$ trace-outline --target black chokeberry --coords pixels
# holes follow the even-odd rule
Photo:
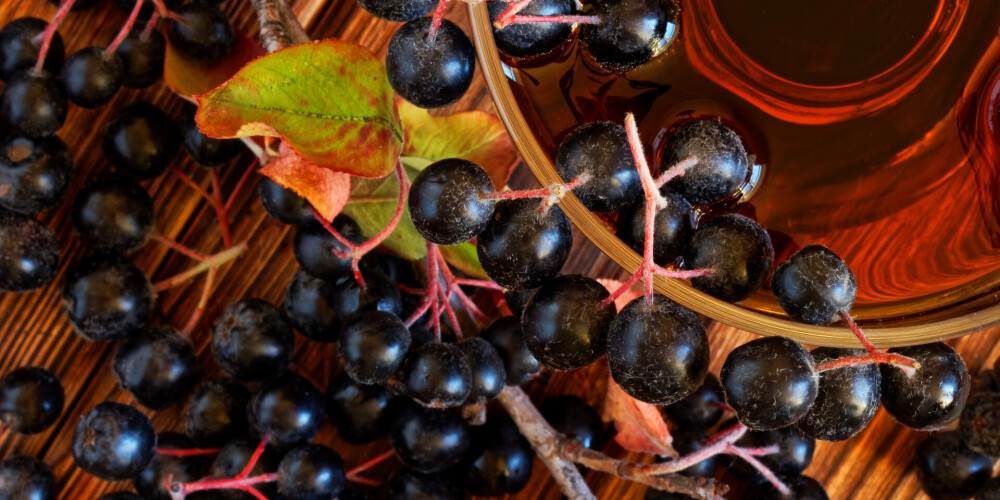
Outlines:
[[[227,307],[214,326],[211,344],[213,356],[221,368],[230,375],[244,382],[258,382],[273,379],[282,373],[289,364],[294,347],[294,336],[292,324],[283,311],[263,300],[250,298],[241,300]]]
[[[806,469],[812,460],[815,449],[815,439],[802,434],[794,425],[769,431],[748,431],[740,439],[735,442],[736,446],[747,448],[761,448],[774,445],[778,448],[777,452],[767,455],[757,457],[759,461],[783,480],[793,479]],[[753,484],[761,484],[767,482],[766,478],[747,462],[737,457],[729,458],[726,467],[732,474],[741,480]]]
[[[863,364],[824,371],[820,373],[816,400],[807,414],[795,424],[805,434],[824,441],[843,441],[855,435],[865,428],[874,417],[880,404],[882,391],[880,370],[875,364]],[[865,351],[861,349],[842,349],[822,347],[811,351],[814,365],[844,357],[864,355]]]
[[[402,98],[419,107],[426,108],[436,108],[449,105],[457,101],[470,87],[475,69],[475,50],[469,39],[459,27],[446,19],[441,23],[434,40],[430,40],[431,17],[424,17],[403,24],[390,39],[385,59],[387,75],[391,86]]]
[[[590,10],[583,13],[598,16],[601,21],[597,24],[586,24],[580,28],[580,38],[589,56],[599,65],[609,71],[616,72],[625,72],[644,64],[667,49],[672,44],[678,29],[679,10],[674,0],[601,0],[592,4]]]
[[[612,378],[629,395],[644,402],[661,405],[677,402],[693,392],[702,384],[708,371],[710,357],[708,340],[704,327],[696,314],[662,295],[655,294],[652,305],[647,305],[644,297],[638,297],[625,306],[611,325],[608,341],[608,360]]]
[[[457,411],[428,408],[410,403],[397,419],[390,434],[392,445],[399,459],[407,466],[424,473],[440,472],[458,463],[469,448],[471,431],[468,424]]]
[[[815,401],[819,389],[810,353],[794,340],[783,337],[767,337],[753,340],[734,349],[725,360],[720,377],[728,405],[733,408],[739,421],[751,429],[760,431],[776,429],[793,424],[807,413]]]
[[[694,221],[695,217],[691,204],[677,192],[667,188],[661,188],[660,193],[667,201],[666,207],[656,212],[654,220],[654,242],[653,257],[656,264],[664,266],[674,263],[687,252],[694,231]],[[645,235],[645,196],[639,196],[619,210],[617,222],[617,236],[639,254],[644,253]]]
[[[227,14],[217,7],[206,2],[188,2],[175,11],[183,20],[171,21],[167,29],[167,36],[171,44],[182,54],[193,59],[210,62],[219,60],[227,55],[235,44],[236,39],[235,30]]]
[[[62,285],[63,307],[75,331],[87,340],[96,341],[118,340],[129,337],[145,325],[152,315],[154,304],[153,288],[144,272],[129,261],[117,255],[99,255],[79,262],[70,267]]]
[[[663,408],[664,412],[671,422],[683,428],[694,428],[706,431],[719,422],[725,413],[719,406],[725,402],[724,393],[720,382],[714,374],[708,373],[705,378],[703,384],[694,391],[684,398]]]
[[[961,415],[959,431],[963,442],[972,450],[994,457],[1000,456],[1000,396],[996,393],[988,393],[983,392],[971,394]]]
[[[505,288],[510,289],[536,288],[556,277],[566,261],[572,246],[572,230],[568,218],[559,206],[555,205],[543,211],[539,210],[539,199],[525,198],[497,202],[493,213],[486,227],[477,239],[477,253],[483,268],[491,279]]]
[[[106,481],[120,481],[129,479],[142,472],[154,456],[157,440],[155,431],[149,419],[135,408],[120,403],[106,402],[96,406],[82,416],[75,429],[72,446],[72,454],[77,465],[86,472]]]
[[[953,349],[942,342],[892,349],[888,352],[910,357],[921,365],[912,377],[894,365],[880,364],[882,379],[882,404],[891,416],[904,425],[919,430],[936,430],[941,429],[958,419],[965,405],[970,390],[971,378],[963,358]]]
[[[15,500],[55,500],[58,495],[58,489],[55,478],[50,468],[44,463],[34,458],[26,456],[16,456],[3,460],[0,464],[0,498]]]
[[[520,433],[516,425],[505,412],[495,412],[488,415],[485,425],[472,428],[470,446],[459,467],[465,489],[474,495],[492,497],[517,494],[526,486],[531,476],[534,451],[529,443]]]
[[[857,282],[855,276],[843,260],[826,247],[818,245],[811,245],[801,249],[775,268],[771,280],[771,288],[775,299],[785,312],[795,320],[814,325],[826,325],[838,319],[840,312],[850,311],[857,293]]]
[[[439,3],[435,0],[358,0],[358,3],[361,7],[372,15],[380,19],[393,22],[406,22],[421,18],[430,13]]]
[[[212,466],[212,476],[219,479],[234,478],[246,468],[259,445],[259,439],[241,438],[232,440],[222,447]],[[249,478],[263,474],[276,473],[283,455],[271,446],[267,446],[250,472]],[[257,498],[249,493],[232,489],[219,490],[224,500],[253,500]],[[275,483],[260,483],[253,486],[268,498],[277,498],[277,487]]]
[[[251,423],[260,434],[269,436],[269,444],[279,449],[285,449],[311,441],[322,425],[325,413],[323,395],[312,383],[303,377],[292,373],[286,373],[258,388],[251,400],[249,414]]]
[[[409,331],[403,322],[394,314],[382,311],[366,311],[357,315],[345,324],[341,331],[337,347],[346,372],[354,380],[363,384],[378,384],[386,382],[402,364],[410,347],[411,339]]]
[[[802,475],[799,475],[784,482],[791,491],[789,495],[784,495],[768,482],[759,485],[754,493],[756,500],[830,500],[823,486],[816,480],[810,477]]]
[[[471,370],[471,389],[467,399],[471,402],[478,400],[488,400],[498,395],[506,385],[506,374],[503,361],[495,347],[484,339],[477,337],[463,340],[457,344],[458,349],[466,358]]]
[[[307,224],[315,221],[311,206],[308,201],[291,190],[265,176],[262,177],[258,186],[258,192],[262,205],[269,216],[285,224],[298,225]],[[335,219],[333,225],[338,231],[342,230],[337,225],[337,220],[347,216],[342,215]],[[341,232],[345,237],[351,240],[350,236]],[[326,231],[320,225],[319,230]],[[358,234],[361,228],[357,228]]]
[[[356,313],[368,311],[378,311],[387,312],[398,316],[402,311],[402,300],[398,287],[388,277],[376,270],[361,269],[361,273],[365,283],[364,288],[359,285],[353,274],[344,275],[335,281],[335,291],[333,305],[339,318],[344,322],[349,321]]]
[[[72,155],[64,142],[56,136],[33,138],[12,135],[0,144],[0,207],[16,212],[30,215],[52,207],[58,203],[66,192],[75,175]]]
[[[128,177],[116,174],[110,174],[97,179],[86,186],[78,192],[71,213],[72,222],[77,233],[87,245],[97,250],[118,252],[124,254],[137,250],[145,244],[152,234],[155,223],[154,208],[152,198],[141,185]]]
[[[132,484],[145,500],[171,500],[171,496],[164,486],[164,479],[170,474],[172,482],[179,483],[195,482],[205,476],[210,465],[209,457],[204,455],[180,456],[167,455],[158,453],[154,456],[145,469],[132,479]],[[174,450],[190,450],[198,447],[190,437],[174,432],[164,432],[157,435],[157,449]]]
[[[451,245],[466,241],[480,234],[486,227],[494,210],[495,200],[483,199],[479,195],[495,192],[492,180],[478,164],[462,159],[446,159],[430,164],[415,177],[409,194],[408,205],[410,216],[415,228],[426,240],[436,244]]]
[[[480,333],[479,337],[484,339],[491,343],[497,350],[504,363],[508,385],[522,385],[538,374],[542,366],[527,347],[522,333],[520,318],[512,316],[504,316],[497,319]]]
[[[84,108],[95,108],[104,105],[113,98],[121,87],[124,77],[124,66],[120,57],[115,52],[107,53],[104,47],[92,46],[80,50],[70,55],[63,65],[61,72],[61,81],[68,98],[75,104]]]
[[[401,401],[387,389],[378,385],[367,385],[355,383],[348,375],[342,373],[328,388],[326,394],[326,410],[331,422],[337,427],[339,436],[348,443],[357,444],[364,444],[380,438],[388,433],[396,416],[394,412],[398,409]]]
[[[144,30],[140,28],[134,28],[114,51],[121,59],[123,66],[123,75],[122,86],[130,88],[142,88],[147,87],[158,81],[163,74],[166,50],[166,41],[163,35],[157,30],[150,30],[147,37]]]
[[[177,124],[178,131],[182,137],[185,148],[190,156],[200,165],[204,167],[216,167],[224,164],[236,157],[243,148],[243,145],[239,139],[218,139],[207,136],[201,132],[195,120],[197,107],[189,103],[184,103]]]
[[[467,400],[472,389],[472,371],[468,360],[455,344],[432,342],[420,346],[411,352],[401,370],[399,376],[405,387],[405,393],[421,404],[434,407],[451,407],[461,405]]]
[[[116,116],[106,129],[102,145],[104,155],[114,167],[140,180],[151,179],[159,176],[167,169],[180,147],[181,139],[170,117],[154,105],[147,102],[137,102],[119,110]]]
[[[962,441],[957,432],[951,431],[932,434],[917,447],[914,458],[918,479],[926,494],[934,499],[957,498],[969,498],[990,479],[994,462],[992,458],[969,449]]]
[[[339,258],[334,254],[334,250],[347,251],[348,249],[320,224],[314,221],[311,214],[310,219],[296,230],[293,247],[296,259],[302,269],[313,276],[328,280],[336,280],[351,272],[351,258]],[[355,244],[360,244],[364,242],[364,237],[359,226],[350,218],[342,214],[334,219],[331,224],[344,238]],[[297,220],[289,217],[283,221],[292,221]]]
[[[0,291],[22,292],[37,289],[51,282],[57,273],[60,257],[59,242],[51,229],[29,216],[0,210]]]
[[[36,73],[30,70],[25,70],[8,78],[5,86],[0,94],[0,114],[4,124],[21,134],[33,137],[39,137],[52,135],[61,128],[65,121],[68,110],[67,96],[56,76],[46,71]]]
[[[25,434],[33,434],[42,432],[56,422],[61,415],[64,407],[65,396],[62,384],[56,376],[47,370],[37,367],[21,367],[10,372],[0,379],[0,423],[14,432]]]
[[[127,391],[142,405],[154,410],[160,410],[185,397],[197,381],[197,362],[194,349],[188,341],[180,337],[171,327],[157,326],[141,330],[118,346],[112,360],[112,367],[116,380]]]
[[[284,309],[290,319],[300,333],[311,339],[322,342],[333,342],[337,340],[342,325],[334,306],[336,293],[336,287],[334,283],[314,277],[300,269],[295,275],[286,290]]]
[[[600,416],[595,409],[576,396],[565,395],[548,398],[538,406],[540,412],[553,428],[570,439],[575,439],[588,448],[599,449],[602,444],[602,439],[604,432],[604,424]]]
[[[346,473],[344,463],[339,454],[329,447],[313,444],[306,444],[294,448],[283,457],[278,468],[278,489],[280,494],[291,500],[326,500],[340,497],[346,485]]]
[[[455,482],[455,478],[447,474],[424,474],[405,466],[398,469],[390,479],[382,493],[382,500],[461,500],[465,498],[461,487]]]
[[[566,182],[588,173],[589,180],[572,191],[591,212],[606,212],[618,210],[631,201],[642,195],[642,183],[623,126],[612,122],[596,122],[584,124],[573,130],[559,145],[555,160],[556,171]],[[572,5],[571,1],[561,1],[566,4]]]
[[[740,214],[728,214],[711,219],[697,228],[685,257],[684,268],[691,269],[711,268],[711,275],[693,278],[691,282],[694,288],[724,301],[737,302],[747,299],[762,287],[771,270],[774,258],[774,251],[770,238],[765,230],[752,220]]]
[[[35,65],[39,56],[42,43],[38,38],[48,25],[47,21],[33,17],[21,17],[8,22],[0,31],[0,80],[9,81],[17,73],[32,69]],[[43,67],[45,71],[54,74],[58,72],[62,66],[65,52],[64,43],[58,31],[53,34]]]
[[[975,500],[1000,500],[1000,477],[994,477],[985,483],[976,493]]]
[[[504,54],[516,58],[531,58],[548,53],[571,37],[574,27],[568,23],[515,23],[500,29],[493,27],[493,36],[498,49]],[[546,16],[561,16],[577,14],[575,2],[571,0],[534,0],[518,12],[519,15]],[[487,2],[490,18],[493,22],[507,7],[509,3],[502,1]]]
[[[184,430],[199,446],[209,448],[220,447],[233,439],[249,435],[247,411],[251,395],[250,391],[235,379],[221,377],[204,380],[197,385],[191,393],[183,416]]]
[[[704,205],[721,201],[736,195],[749,174],[749,163],[747,153],[738,134],[720,121],[712,119],[703,119],[678,127],[667,139],[661,159],[661,169],[665,169],[688,158],[697,157],[698,162],[685,170],[684,175],[676,177],[666,185],[677,191],[693,204]]]
[[[588,365],[603,356],[607,351],[609,330],[617,314],[613,306],[599,307],[600,303],[609,296],[608,290],[594,279],[580,275],[563,275],[549,281],[542,285],[527,304],[521,318],[521,327],[526,345],[536,359],[547,367],[558,370],[574,370]]]

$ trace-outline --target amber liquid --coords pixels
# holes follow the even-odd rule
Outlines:
[[[621,121],[627,111],[636,114],[647,150],[655,159],[674,126],[697,117],[720,117],[741,134],[759,169],[747,185],[738,210],[752,215],[772,233],[779,253],[812,243],[827,245],[846,260],[859,278],[858,304],[902,304],[936,295],[954,303],[996,287],[1000,273],[1000,154],[996,106],[1000,60],[1000,11],[993,0],[842,0],[835,2],[791,0],[682,0],[678,36],[670,48],[651,63],[622,77],[604,73],[589,61],[575,38],[548,56],[529,61],[506,61],[519,101],[540,142],[552,152],[567,133],[581,123],[598,120]]]

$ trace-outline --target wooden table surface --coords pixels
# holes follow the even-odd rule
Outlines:
[[[0,458],[21,454],[36,456],[51,466],[58,479],[62,499],[94,499],[106,492],[130,490],[131,484],[99,481],[75,467],[70,451],[73,429],[80,415],[102,401],[132,402],[128,394],[117,387],[109,366],[114,344],[86,342],[73,333],[61,309],[57,285],[70,264],[90,253],[70,230],[68,218],[69,202],[84,183],[110,168],[100,152],[101,131],[117,109],[138,100],[153,101],[175,117],[181,103],[162,82],[143,90],[124,89],[110,104],[93,111],[72,106],[67,122],[59,134],[73,151],[78,176],[64,203],[41,215],[41,220],[55,230],[62,244],[62,264],[53,285],[26,294],[0,293],[0,374],[21,366],[35,365],[51,369],[63,382],[67,395],[65,413],[52,430],[28,437],[10,433],[0,436]],[[844,443],[820,443],[807,473],[824,483],[832,499],[925,498],[909,464],[923,434],[899,426],[882,410],[864,433]],[[229,303],[248,295],[281,304],[286,286],[297,268],[292,249],[292,229],[266,217],[253,188],[239,194],[232,218],[235,241],[250,241],[250,249],[241,259],[221,270],[205,316],[192,335],[203,375],[219,372],[206,348],[212,322]],[[215,252],[221,245],[219,228],[210,207],[171,172],[145,184],[155,201],[158,231],[204,252]],[[292,5],[312,38],[337,37],[363,44],[382,56],[395,25],[369,17],[353,0],[299,0]],[[60,30],[69,53],[90,45],[107,45],[127,16],[105,0],[96,8],[70,15]],[[545,382],[531,382],[526,388],[537,403],[549,395],[576,394],[597,405],[601,397],[591,369],[554,375]],[[162,294],[157,301],[158,321],[181,328],[198,301],[201,281]],[[134,255],[134,260],[154,281],[185,269],[191,261],[152,242]],[[594,277],[620,277],[620,269],[577,234],[567,272],[582,272]],[[962,353],[974,374],[989,366],[1000,353],[995,347],[1000,329],[992,329],[951,343]],[[315,441],[335,447],[351,467],[390,448],[385,438],[364,447],[341,442],[328,422]],[[599,499],[642,498],[644,487],[588,471],[585,476]],[[0,24],[27,14],[50,20],[56,10],[47,0],[0,0]],[[753,337],[720,324],[710,326],[713,354],[712,372],[717,373],[728,351]],[[516,498],[557,499],[562,496],[537,458],[530,483]],[[444,112],[472,109],[493,110],[480,73],[464,98]],[[299,337],[295,362],[322,380],[321,349]],[[224,6],[238,26],[254,37],[259,30],[248,1],[228,0]],[[180,430],[181,403],[160,412],[149,412],[158,431]],[[228,192],[252,159],[248,153],[223,169],[223,187]],[[209,175],[180,153],[173,167],[191,175],[204,187],[209,186]],[[469,32],[464,3],[450,6],[447,16]],[[370,477],[384,479],[399,465],[393,460],[369,473]],[[529,173],[522,166],[511,183],[523,187],[534,185]],[[604,450],[614,456],[627,456],[618,446],[609,443]],[[740,497],[738,485],[729,498]]]

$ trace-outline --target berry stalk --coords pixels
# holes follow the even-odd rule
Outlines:
[[[159,12],[156,10],[154,10],[142,31],[140,35],[140,41],[147,42],[153,30],[158,22],[160,18]]]
[[[389,458],[395,454],[394,450],[390,450],[346,472],[346,477],[347,481],[373,486],[380,486],[381,482],[366,478],[360,476],[361,473],[366,471]]]
[[[911,358],[897,354],[887,353],[876,347],[867,337],[847,311],[840,311],[840,316],[868,353],[867,355],[841,358],[816,365],[815,370],[819,372],[851,366],[875,363],[890,364],[896,366],[910,376],[914,375],[920,367],[919,363]]]
[[[429,29],[428,39],[431,44],[435,42],[438,31],[444,19],[444,13],[448,5],[450,0],[440,0],[432,15],[432,23]]]
[[[526,15],[513,15],[500,22],[494,24],[500,29],[513,24],[532,23],[551,23],[574,24],[599,24],[601,21],[600,17],[591,15],[566,15],[548,16]]]
[[[182,284],[211,269],[219,267],[243,254],[247,249],[247,245],[244,241],[230,248],[228,248],[209,257],[187,270],[169,278],[159,281],[154,286],[154,290],[159,293]]]
[[[43,66],[53,38],[58,28],[59,24],[63,21],[75,2],[75,0],[63,0],[60,5],[55,15],[43,32],[39,34],[35,41],[41,41],[42,43],[33,71],[35,74],[39,74],[43,70]]]
[[[136,21],[140,11],[144,3],[143,0],[136,0],[135,4],[126,22],[119,31],[117,35],[104,51],[105,56],[110,56],[127,37],[127,36],[131,31]]]
[[[564,184],[555,183],[545,188],[530,190],[518,190],[496,191],[489,193],[479,193],[480,199],[488,200],[536,198],[543,198],[539,208],[539,213],[544,213],[547,209],[556,204],[564,198],[567,193],[589,181],[590,177],[590,173],[585,173],[578,176],[569,182]]]
[[[156,453],[160,455],[179,457],[204,456],[217,454],[222,450],[218,449],[171,449],[157,448]]]

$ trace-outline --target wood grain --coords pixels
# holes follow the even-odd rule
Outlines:
[[[107,492],[131,489],[128,483],[104,483],[76,468],[70,453],[73,429],[80,415],[102,401],[132,402],[129,395],[117,387],[108,364],[114,345],[86,342],[73,333],[62,312],[57,285],[70,264],[91,253],[71,232],[67,216],[70,204],[66,201],[41,216],[42,221],[54,229],[62,244],[62,263],[54,284],[33,293],[0,295],[0,374],[19,366],[34,365],[54,370],[64,384],[67,397],[66,411],[55,427],[36,436],[0,435],[0,458],[19,454],[37,456],[53,467],[61,489],[60,499],[93,499]],[[267,218],[252,188],[239,194],[231,217],[235,241],[251,241],[250,250],[239,260],[222,268],[205,316],[192,335],[203,375],[218,374],[218,369],[205,349],[213,321],[229,303],[248,295],[281,304],[285,287],[297,268],[292,251],[290,228]],[[882,411],[866,432],[843,444],[821,443],[807,473],[824,482],[832,499],[924,498],[908,463],[923,434],[904,429]],[[139,100],[152,101],[176,117],[181,102],[161,82],[145,90],[124,90],[109,104],[94,111],[73,107],[60,135],[73,151],[78,176],[66,200],[71,200],[84,183],[110,168],[99,150],[103,128],[117,109]],[[155,200],[159,232],[206,253],[221,247],[219,227],[209,206],[171,172],[145,185]],[[313,38],[336,37],[360,43],[382,56],[395,25],[373,19],[350,0],[301,0],[292,6]],[[60,30],[69,52],[110,41],[126,16],[107,0],[92,10],[71,14]],[[531,383],[526,388],[536,402],[555,394],[578,394],[594,404],[601,402],[601,365]],[[158,322],[182,327],[197,303],[201,279],[163,294],[157,299]],[[580,272],[596,277],[620,277],[621,270],[577,233],[567,272]],[[152,242],[133,256],[136,263],[156,281],[185,269],[191,261]],[[1000,352],[995,348],[1000,332],[995,329],[954,341],[974,373],[991,364]],[[315,441],[336,447],[350,467],[390,448],[387,438],[362,447],[343,443],[328,422]],[[642,498],[644,487],[588,471],[584,476],[600,499]],[[57,9],[45,0],[1,0],[0,24],[25,14],[50,19]],[[710,329],[714,353],[713,370],[716,374],[727,352],[752,336],[715,323]],[[531,482],[516,498],[556,500],[562,496],[542,465],[536,460]],[[295,362],[319,381],[323,379],[322,348],[299,337]],[[493,108],[478,73],[469,94],[446,111]],[[236,24],[253,37],[259,31],[248,2],[229,1],[224,4]],[[183,403],[150,414],[158,431],[179,430]],[[248,153],[222,169],[224,190],[228,192],[253,159]],[[204,187],[209,187],[208,174],[179,152],[174,167],[189,174]],[[464,5],[456,1],[447,14],[468,32]],[[369,477],[386,480],[398,463],[391,461],[368,473]],[[511,183],[522,188],[536,184],[522,167]],[[628,456],[612,443],[604,448],[612,456]],[[730,498],[739,498],[738,485]]]

